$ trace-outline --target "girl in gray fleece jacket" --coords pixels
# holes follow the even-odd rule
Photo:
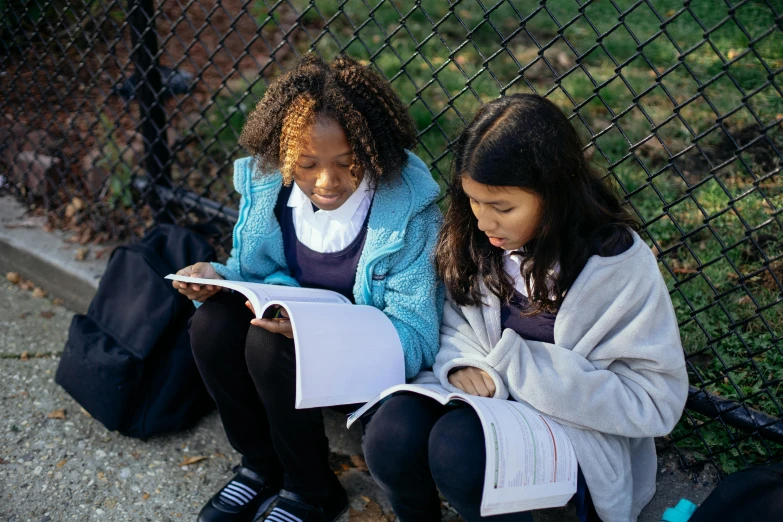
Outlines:
[[[537,95],[512,95],[486,104],[456,141],[449,205],[435,260],[448,293],[441,330],[441,346],[433,368],[435,378],[452,391],[525,402],[562,425],[570,438],[579,463],[578,489],[574,499],[580,521],[633,522],[655,493],[656,459],[653,437],[667,435],[678,420],[685,404],[688,383],[676,317],[654,255],[637,233],[636,222],[585,159],[577,133],[557,107]],[[483,433],[476,415],[470,407],[444,407],[425,397],[398,394],[383,403],[367,427],[364,448],[369,468],[388,496],[401,522],[440,520],[438,489],[468,522],[479,520],[485,461]],[[529,512],[492,517],[504,521],[531,520]]]

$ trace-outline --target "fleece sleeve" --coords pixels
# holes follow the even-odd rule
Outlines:
[[[436,205],[431,206],[413,217],[409,223],[403,249],[395,255],[383,282],[372,280],[372,284],[383,285],[383,305],[382,310],[392,322],[400,338],[404,353],[406,379],[414,378],[421,370],[431,368],[438,350],[438,332],[443,304],[443,289],[436,277],[432,258],[437,237],[440,215]]]
[[[473,367],[482,370],[491,377],[495,385],[495,390],[494,398],[507,399],[509,395],[507,387],[500,373],[485,360],[492,350],[485,348],[490,344],[482,321],[470,322],[461,311],[460,307],[449,298],[445,301],[440,332],[440,347],[433,367],[433,371],[443,386],[451,392],[463,392],[448,382],[449,373],[462,367]]]
[[[527,402],[540,411],[574,426],[627,437],[650,437],[668,434],[681,416],[687,395],[688,381],[676,317],[664,282],[653,261],[648,267],[628,263],[618,266],[599,266],[582,277],[580,285],[572,287],[575,297],[559,311],[555,334],[556,344],[525,340],[511,330],[505,330],[500,340],[485,360],[503,376],[513,397]]]

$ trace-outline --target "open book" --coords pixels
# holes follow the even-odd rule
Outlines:
[[[438,384],[401,384],[385,390],[377,397],[349,416],[347,423],[348,427],[384,398],[398,392],[411,392],[429,397],[444,405],[452,401],[462,401],[472,407],[477,413],[483,428],[487,455],[483,493],[480,511],[482,516],[486,516],[564,506],[576,491],[578,464],[571,444],[563,429],[557,424],[526,404],[507,400],[479,397],[461,393],[451,393]]]
[[[372,399],[385,388],[405,382],[404,358],[401,344],[395,328],[387,316],[374,306],[354,305],[342,295],[333,291],[213,279],[194,278],[170,274],[165,278],[178,281],[224,287],[242,293],[252,304],[257,318],[270,317],[277,306],[285,308],[292,324],[296,353],[296,409],[362,403]]]

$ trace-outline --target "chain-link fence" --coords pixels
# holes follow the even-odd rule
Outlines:
[[[783,270],[781,152],[783,145],[783,2],[779,0],[548,0],[481,1],[323,0],[127,0],[0,0],[0,164],[4,166],[3,184],[81,243],[134,238],[155,221],[214,223],[220,245],[228,244],[238,202],[231,186],[232,160],[242,155],[236,143],[244,118],[272,80],[310,49],[329,59],[342,51],[373,64],[408,103],[419,132],[419,153],[440,182],[449,170],[449,144],[482,101],[514,92],[538,92],[561,106],[587,142],[586,152],[612,179],[645,226],[645,238],[658,257],[679,318],[692,387],[687,412],[667,442],[677,449],[686,467],[712,461],[723,473],[783,457],[782,387],[783,357]]]

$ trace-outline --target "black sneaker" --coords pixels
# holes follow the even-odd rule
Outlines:
[[[339,490],[335,490],[325,501],[318,503],[313,502],[295,493],[285,490],[280,490],[278,501],[274,509],[264,518],[264,522],[335,522],[349,507],[347,495],[341,486]],[[258,521],[263,520],[258,517]]]
[[[205,504],[198,516],[198,522],[252,522],[257,513],[263,513],[277,497],[279,488],[274,487],[263,477],[249,469],[241,466],[237,466],[232,469],[237,474]]]

